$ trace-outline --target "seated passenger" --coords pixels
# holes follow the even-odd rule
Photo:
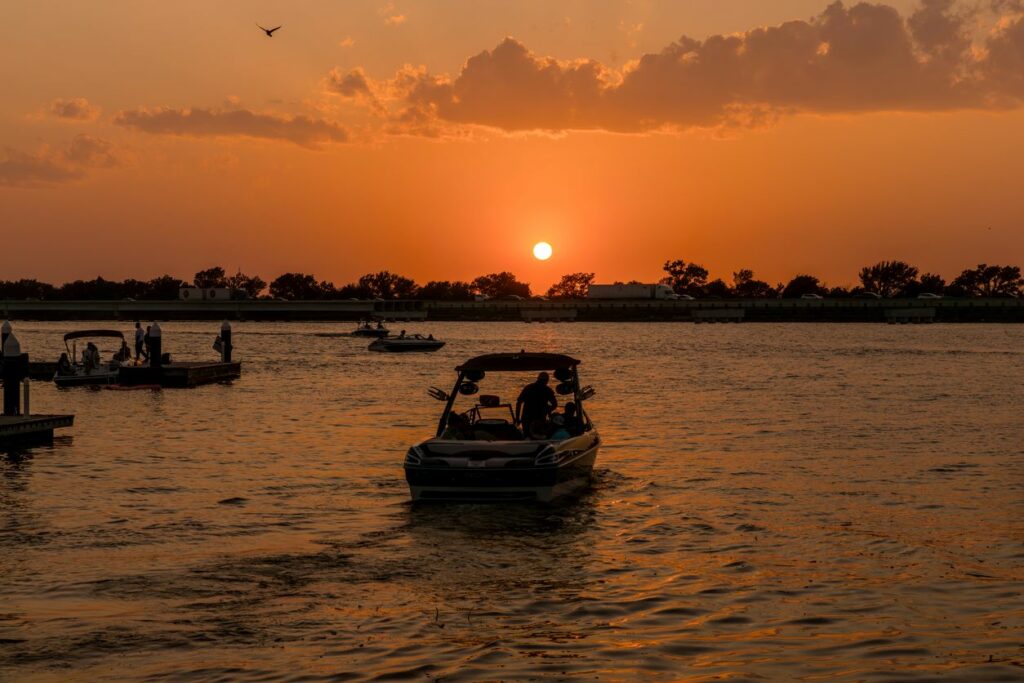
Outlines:
[[[89,374],[93,369],[97,369],[100,364],[100,358],[98,349],[93,342],[88,342],[86,348],[83,352],[83,363],[86,373]]]
[[[527,438],[531,440],[547,440],[549,430],[547,421],[543,419],[539,418],[533,420],[529,425],[527,432]]]
[[[440,438],[447,440],[467,440],[473,438],[472,431],[468,419],[463,415],[453,412],[449,414],[447,426]]]
[[[564,418],[562,414],[554,414],[551,419],[551,432],[548,438],[552,440],[560,441],[565,440],[571,437],[570,433],[566,429],[564,425]]]
[[[131,358],[131,352],[126,342],[122,340],[121,348],[114,355],[112,360],[120,362],[125,362]],[[218,336],[218,340],[220,339]]]
[[[73,368],[67,353],[66,352],[61,354],[57,367],[57,375],[64,376],[73,374]]]

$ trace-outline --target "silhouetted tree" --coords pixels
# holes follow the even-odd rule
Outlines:
[[[194,286],[200,288],[221,288],[229,286],[225,274],[224,268],[217,266],[196,272],[193,281]]]
[[[945,280],[939,275],[930,273],[926,273],[918,279],[907,284],[900,292],[900,296],[907,297],[915,297],[923,293],[942,294],[946,291],[946,285]]]
[[[688,263],[678,259],[673,261],[666,261],[662,269],[668,274],[660,283],[669,285],[678,294],[687,294],[693,296],[703,294],[704,288],[707,283],[708,273],[707,269],[695,263]]]
[[[938,274],[927,273],[920,277],[920,293],[926,293],[943,294],[946,285],[946,280]]]
[[[461,281],[432,281],[420,288],[418,295],[421,299],[434,300],[463,301],[472,301],[474,297],[473,294],[473,288],[470,283]]]
[[[867,291],[876,293],[884,297],[892,297],[901,293],[916,280],[919,270],[903,261],[883,261],[870,266],[862,268],[859,274],[859,278],[863,287]]]
[[[829,288],[826,295],[830,298],[846,298],[851,296],[851,291],[845,287],[839,286],[834,286],[836,287]]]
[[[778,294],[777,290],[767,282],[755,279],[753,271],[748,269],[743,269],[733,273],[733,290],[736,296],[743,298],[775,298]]]
[[[392,299],[415,298],[419,287],[413,280],[387,271],[381,271],[376,273],[366,274],[359,279],[358,286],[370,292],[371,296],[386,299]]]
[[[55,298],[63,300],[115,300],[129,297],[122,282],[106,280],[100,276],[92,280],[77,280],[65,283],[55,292]]]
[[[718,298],[729,298],[733,296],[733,290],[720,277],[706,284],[703,289],[706,296]]]
[[[300,273],[285,273],[274,280],[270,285],[270,293],[272,297],[293,300],[312,300],[328,298],[337,293],[333,284],[326,281],[318,282],[313,275]]]
[[[346,299],[369,299],[374,297],[373,293],[367,288],[355,283],[348,283],[335,290],[335,294],[337,298]]]
[[[528,299],[531,295],[529,284],[518,281],[513,273],[505,271],[477,277],[472,283],[475,290],[480,293],[492,298],[497,298],[505,296],[520,296]]]
[[[21,279],[16,281],[0,281],[0,299],[38,299],[43,300],[53,298],[58,289],[51,284],[31,279]]]
[[[172,276],[166,274],[148,281],[146,284],[144,293],[137,298],[152,300],[171,300],[178,299],[180,288],[188,286],[188,283]]]
[[[267,286],[265,281],[258,276],[250,276],[243,273],[240,270],[235,274],[225,279],[225,285],[238,292],[244,292],[247,297],[253,299],[257,298]]]
[[[976,268],[964,270],[951,284],[951,289],[972,296],[1002,296],[1019,295],[1024,287],[1024,280],[1022,280],[1020,266],[1003,266],[980,264]]]
[[[587,273],[579,272],[562,276],[561,280],[547,290],[547,296],[553,298],[578,299],[586,298],[590,287],[595,277],[595,273]]]
[[[824,296],[828,292],[825,288],[821,286],[819,279],[814,276],[804,274],[794,277],[790,282],[786,284],[780,295],[784,298],[799,298],[805,294],[816,294]]]

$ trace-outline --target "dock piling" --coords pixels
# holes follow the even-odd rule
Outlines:
[[[20,402],[20,391],[22,380],[28,376],[28,355],[21,353],[20,345],[15,334],[9,332],[3,344],[3,416],[19,416]]]
[[[162,366],[162,332],[158,323],[154,322],[150,328],[150,358],[149,360],[151,368],[158,368]]]
[[[222,322],[220,335],[222,347],[221,351],[222,359],[221,357],[222,362],[231,363],[233,345],[232,344],[232,328],[230,322],[226,319]]]

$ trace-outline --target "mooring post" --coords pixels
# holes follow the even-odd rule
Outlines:
[[[154,368],[158,368],[162,366],[162,334],[161,329],[158,323],[154,322],[150,328],[150,367]]]
[[[28,376],[28,355],[21,353],[20,344],[14,334],[9,333],[3,345],[3,414],[7,416],[19,416],[21,380]]]
[[[12,328],[11,324],[9,320],[5,320],[1,326],[0,324],[0,355],[2,355],[3,344],[5,344],[8,337],[12,333]]]
[[[22,414],[26,417],[30,415],[30,381],[29,377],[25,377],[22,381],[23,387],[23,407]]]
[[[231,362],[232,354],[232,328],[230,322],[225,319],[222,324],[220,334],[222,346],[221,352],[222,358],[222,362],[229,363]]]

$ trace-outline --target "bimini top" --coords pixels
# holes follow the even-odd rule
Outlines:
[[[521,353],[507,353],[487,354],[473,358],[456,367],[459,372],[470,370],[497,371],[533,371],[554,370],[559,368],[577,366],[580,361],[564,354],[519,352]]]
[[[75,339],[93,337],[108,337],[125,339],[122,332],[115,330],[85,330],[68,333],[64,337],[65,342]]]

